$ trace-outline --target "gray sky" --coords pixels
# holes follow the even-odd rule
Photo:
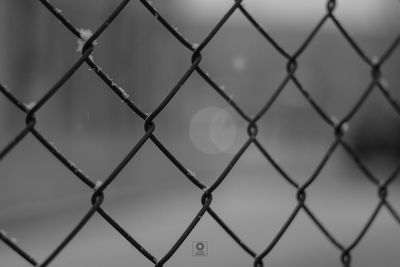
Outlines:
[[[293,0],[283,0],[279,1],[263,0],[247,0],[243,3],[249,11],[259,19],[263,18],[270,23],[274,23],[284,26],[290,24],[290,26],[298,26],[302,27],[312,25],[325,13],[327,1],[315,0],[307,0],[303,1]],[[339,18],[349,26],[361,31],[369,30],[379,28],[386,19],[383,15],[390,9],[390,1],[385,1],[388,3],[382,3],[382,1],[370,0],[350,0],[345,1],[337,1],[337,7],[335,11]],[[232,4],[233,0],[204,0],[200,1],[194,0],[184,0],[186,1],[175,0],[176,4],[184,8],[190,18],[198,20],[206,20],[224,13]]]

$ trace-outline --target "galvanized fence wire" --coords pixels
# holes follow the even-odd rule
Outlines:
[[[103,71],[101,67],[95,63],[92,56],[97,38],[104,32],[130,1],[126,0],[121,2],[89,38],[85,37],[53,4],[46,0],[39,0],[67,29],[84,43],[81,56],[55,84],[33,105],[26,105],[12,94],[5,86],[0,84],[0,92],[26,115],[26,125],[0,152],[0,161],[10,153],[28,134],[32,134],[43,146],[79,179],[94,191],[91,200],[91,206],[87,213],[74,228],[43,262],[39,262],[25,250],[16,244],[3,229],[0,233],[0,239],[33,266],[48,266],[89,221],[95,213],[99,214],[135,248],[145,257],[156,266],[162,266],[170,259],[207,212],[236,243],[252,258],[253,266],[264,267],[264,260],[283,236],[299,213],[303,211],[321,232],[339,252],[342,265],[346,267],[351,265],[353,251],[367,233],[382,209],[386,209],[400,226],[400,215],[389,199],[389,186],[399,177],[400,163],[387,179],[379,179],[361,159],[350,143],[344,140],[348,124],[368,98],[373,90],[379,91],[396,113],[400,116],[400,104],[391,93],[382,73],[382,67],[400,45],[400,32],[391,44],[380,57],[372,58],[364,52],[362,48],[334,14],[338,3],[334,0],[327,1],[325,13],[303,42],[293,54],[288,53],[248,11],[244,5],[245,0],[235,0],[232,5],[200,44],[191,43],[147,0],[138,0],[167,31],[171,33],[184,47],[192,52],[191,65],[183,74],[181,78],[154,110],[148,115],[136,105],[125,91]],[[94,182],[49,141],[44,135],[35,128],[37,122],[36,113],[53,97],[85,62],[107,86],[138,116],[144,121],[144,134],[136,144],[102,184]],[[138,240],[134,239],[134,233],[129,233],[110,215],[102,207],[107,187],[117,178],[119,174],[146,142],[153,142],[164,155],[198,188],[203,191],[201,202],[202,206],[194,218],[171,248],[161,258],[157,258],[142,246]],[[196,71],[248,124],[247,132],[248,137],[226,167],[211,185],[207,186],[192,174],[167,148],[154,133],[156,125],[154,121],[166,107],[189,78]],[[224,181],[241,157],[251,145],[255,146],[265,158],[296,191],[297,203],[285,222],[272,240],[266,241],[265,250],[256,252],[243,242],[240,238],[212,208],[213,193]],[[253,117],[247,114],[200,65],[202,58],[202,52],[235,12],[241,13],[259,33],[286,61],[286,75],[262,108]],[[265,115],[281,93],[285,90],[291,81],[319,116],[332,130],[334,139],[311,175],[304,183],[300,184],[284,170],[257,138],[258,132],[257,122]],[[369,84],[351,110],[341,119],[330,116],[305,88],[296,76],[298,65],[297,59],[308,47],[323,25],[330,20],[357,54],[371,70]],[[352,243],[344,244],[336,238],[307,205],[307,190],[318,177],[321,171],[339,146],[344,149],[363,173],[365,178],[376,187],[378,199],[375,208]]]

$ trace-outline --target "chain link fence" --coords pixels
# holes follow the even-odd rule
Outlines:
[[[78,28],[57,7],[46,0],[40,0],[43,7],[71,33],[79,39],[80,57],[44,95],[31,104],[25,104],[8,89],[0,83],[0,92],[25,115],[26,126],[0,150],[0,163],[29,135],[34,136],[46,149],[84,184],[93,190],[90,209],[75,227],[41,263],[31,254],[13,240],[12,233],[7,234],[5,229],[0,232],[0,240],[33,266],[52,266],[53,261],[69,244],[91,220],[96,213],[114,228],[122,237],[155,266],[163,266],[167,264],[191,233],[201,222],[204,214],[208,213],[226,234],[252,258],[248,266],[265,266],[269,255],[280,241],[302,211],[307,216],[339,253],[342,266],[352,266],[352,253],[366,236],[382,210],[386,210],[400,227],[400,214],[390,199],[390,189],[395,180],[399,178],[400,164],[385,178],[376,176],[345,137],[352,119],[371,95],[372,91],[379,92],[386,99],[387,104],[400,116],[400,104],[392,92],[399,88],[390,88],[387,83],[382,68],[400,46],[400,33],[393,37],[393,41],[379,57],[372,57],[363,51],[362,45],[357,42],[335,14],[340,2],[332,0],[326,1],[326,11],[312,30],[294,53],[289,53],[257,20],[246,8],[244,0],[236,0],[204,39],[198,44],[192,43],[179,32],[149,1],[143,0],[138,1],[153,17],[160,24],[191,54],[191,65],[155,108],[147,113],[138,106],[117,82],[113,81],[94,60],[93,55],[98,39],[129,4],[129,0],[123,0],[94,32]],[[94,182],[46,137],[46,133],[37,129],[38,113],[58,92],[62,91],[66,82],[86,63],[104,84],[138,117],[143,121],[144,132],[140,139],[107,178],[102,182]],[[148,142],[152,142],[190,182],[202,192],[201,207],[186,228],[181,230],[181,235],[168,250],[165,254],[158,258],[135,238],[135,233],[127,232],[103,207],[109,186],[117,179],[126,166]],[[210,184],[202,183],[160,140],[155,132],[157,125],[156,120],[170,104],[178,92],[186,88],[182,87],[195,72],[247,123],[247,138],[218,177]],[[224,186],[226,178],[251,146],[255,147],[295,191],[296,204],[280,229],[272,240],[265,240],[265,249],[256,251],[242,240],[240,236],[230,227],[230,222],[223,219],[213,208],[213,198],[218,195],[215,191]],[[286,62],[286,73],[284,78],[265,102],[262,108],[253,116],[249,115],[200,64],[202,60],[202,53],[219,32],[226,22],[232,18],[233,14],[240,14],[254,27],[267,44],[271,44]],[[309,178],[304,183],[300,183],[284,169],[259,140],[259,122],[270,110],[289,83],[293,83],[295,87],[327,126],[331,129],[334,139]],[[329,21],[333,24],[370,71],[368,83],[362,94],[348,113],[340,119],[328,114],[297,77],[297,71],[301,65],[297,59],[308,49],[311,42],[319,33],[322,27]],[[374,186],[378,196],[375,207],[371,211],[369,218],[351,243],[344,244],[322,223],[318,216],[307,203],[307,194],[338,147],[343,148],[363,174],[366,182]],[[129,266],[136,266],[134,262]]]

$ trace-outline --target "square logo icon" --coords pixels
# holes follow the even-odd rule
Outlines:
[[[192,241],[192,255],[195,256],[207,256],[208,254],[208,242],[206,241]]]

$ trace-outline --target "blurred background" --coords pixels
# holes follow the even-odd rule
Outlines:
[[[38,260],[43,261],[73,228],[90,208],[92,191],[59,162],[33,136],[29,135],[0,162],[0,227],[16,238],[18,244]],[[104,181],[144,134],[143,121],[123,103],[87,66],[83,65],[50,101],[39,110],[37,129],[94,181]],[[140,243],[156,257],[161,259],[201,209],[201,193],[151,142],[147,142],[106,191],[103,207]],[[176,84],[190,66],[191,52],[179,43],[138,1],[132,1],[99,38],[93,54],[95,62],[130,95],[130,99],[144,111],[151,113]],[[215,181],[247,138],[247,124],[196,72],[188,80],[173,100],[155,120],[157,137],[179,161],[208,186]],[[2,0],[0,4],[0,82],[25,103],[35,103],[79,58],[77,39],[38,1]],[[214,194],[212,206],[224,221],[257,253],[265,249],[296,206],[296,192],[252,144]],[[261,109],[286,76],[286,61],[237,10],[202,52],[203,58],[200,65],[246,113],[252,116]],[[301,185],[310,177],[334,140],[333,132],[290,81],[270,110],[260,119],[258,139],[291,177]],[[328,115],[340,119],[347,115],[371,82],[370,69],[329,20],[298,59],[299,66],[296,75],[304,87]],[[320,220],[344,246],[349,246],[355,239],[379,202],[376,188],[365,176],[346,152],[340,146],[307,192],[307,204]],[[400,117],[378,90],[374,90],[349,124],[345,138],[376,177],[385,181],[395,170],[400,160]],[[394,0],[338,1],[335,15],[369,57],[381,57],[399,34],[400,4]],[[99,216],[95,216],[50,266],[153,266],[139,253]],[[325,13],[325,1],[272,1],[246,0],[245,7],[276,41],[290,54],[294,54]],[[269,266],[341,266],[340,253],[317,228],[302,210],[285,235],[263,262]],[[166,266],[252,266],[252,259],[206,214]],[[167,21],[192,43],[200,44],[230,7],[233,1],[191,0],[151,1]],[[399,266],[400,227],[387,210],[383,209],[369,231],[352,253],[354,266]],[[53,4],[78,28],[96,30],[120,1],[78,0],[52,0]],[[0,94],[0,149],[9,143],[25,126],[24,114]],[[398,47],[383,66],[382,71],[391,94],[400,102],[400,52]],[[0,266],[30,266],[4,244],[0,242]],[[388,198],[396,209],[400,209],[398,178],[391,185]],[[208,247],[207,256],[192,256],[193,243],[206,240]]]

